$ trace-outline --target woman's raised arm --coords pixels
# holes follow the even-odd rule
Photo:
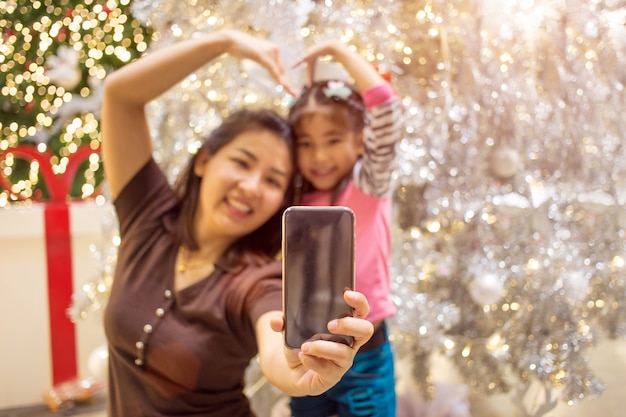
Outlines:
[[[293,95],[294,90],[287,77],[280,59],[278,47],[270,41],[255,38],[244,33],[232,30],[222,30],[195,38],[182,41],[154,51],[110,74],[105,81],[101,125],[103,164],[113,198],[117,196],[123,187],[150,158],[152,153],[151,139],[145,112],[145,105],[175,85],[197,69],[221,55],[227,53],[238,58],[254,60],[268,70],[271,75]]]

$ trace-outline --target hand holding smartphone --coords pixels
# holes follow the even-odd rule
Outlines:
[[[284,339],[287,347],[297,349],[307,340],[324,339],[343,343],[351,346],[354,340],[351,336],[330,334],[327,329],[328,322],[335,319],[353,315],[352,308],[344,301],[343,294],[346,289],[354,290],[354,266],[355,250],[354,213],[350,208],[341,206],[291,206],[283,212],[282,245],[283,279],[283,309],[285,321]]]

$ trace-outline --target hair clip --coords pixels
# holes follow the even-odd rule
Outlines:
[[[325,96],[336,100],[346,100],[352,95],[352,90],[342,81],[328,81],[327,86],[322,89]]]

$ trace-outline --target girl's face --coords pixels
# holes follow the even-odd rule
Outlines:
[[[200,239],[204,236],[224,239],[226,244],[230,244],[239,238],[252,232],[265,223],[283,204],[292,171],[291,159],[288,147],[280,137],[267,130],[249,130],[240,134],[217,151],[214,155],[210,155],[204,148],[198,156],[194,166],[194,174],[203,178],[200,189],[200,199],[196,219]]]
[[[307,180],[319,191],[329,191],[335,188],[339,182],[351,172],[356,162],[363,153],[364,149],[361,133],[354,132],[349,125],[338,124],[331,116],[320,111],[316,111],[302,116],[295,131],[296,137],[296,148],[297,164],[302,175]]]

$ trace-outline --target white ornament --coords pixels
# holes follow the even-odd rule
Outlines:
[[[92,351],[89,356],[87,366],[89,372],[94,379],[99,382],[103,382],[107,381],[108,377],[108,358],[109,360],[108,348],[106,344],[103,344]]]
[[[55,86],[61,87],[68,91],[73,90],[80,82],[82,78],[82,74],[79,66],[78,53],[75,49],[65,46],[60,46],[57,51],[57,55],[48,57],[46,64],[47,68],[45,74]]]
[[[471,298],[479,305],[489,305],[497,303],[501,299],[504,286],[502,280],[498,278],[495,274],[488,273],[486,274],[479,274],[475,276],[473,280],[469,283],[468,288]]]
[[[569,298],[574,301],[580,301],[584,300],[587,296],[589,286],[590,276],[582,271],[573,271],[562,276],[562,284],[565,295]]]
[[[533,183],[530,187],[530,199],[534,208],[539,208],[550,202],[558,192],[554,186],[548,185],[541,183]]]
[[[519,154],[516,150],[507,146],[499,146],[492,151],[490,163],[491,170],[496,177],[503,179],[507,179],[516,175],[520,170],[521,166]]]
[[[510,216],[519,216],[524,214],[528,212],[530,207],[530,203],[528,199],[521,195],[517,193],[509,193],[504,195],[497,195],[492,198],[492,201],[497,210],[503,214]]]
[[[601,191],[591,191],[593,192],[582,193],[577,196],[578,201],[584,209],[592,213],[597,214],[601,214],[607,212],[611,208],[615,206],[616,202],[614,198],[609,194],[605,192]]]

